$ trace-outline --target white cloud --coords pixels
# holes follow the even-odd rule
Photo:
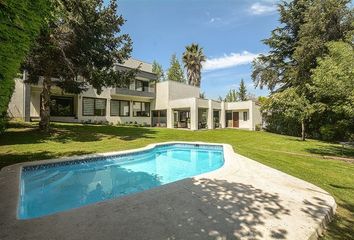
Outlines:
[[[222,69],[236,66],[250,63],[259,55],[245,51],[241,52],[243,53],[231,53],[228,55],[225,54],[223,57],[213,58],[207,59],[207,60],[203,65],[203,70],[208,71]]]
[[[269,4],[268,2],[268,4],[257,2],[253,4],[252,4],[250,8],[249,7],[249,12],[253,15],[260,15],[272,13],[276,11],[277,10],[277,6],[273,3]]]
[[[210,23],[218,22],[221,21],[221,18],[217,17],[214,17],[210,19],[209,22]]]

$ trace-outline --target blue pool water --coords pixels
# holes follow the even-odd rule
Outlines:
[[[192,144],[169,144],[155,147],[154,149],[135,153],[83,160],[25,167],[22,169],[18,215],[19,219],[28,219],[43,216],[118,197],[142,191],[179,180],[211,171],[220,168],[223,164],[223,150],[222,146],[197,145]]]

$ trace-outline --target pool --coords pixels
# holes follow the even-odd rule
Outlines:
[[[18,219],[30,219],[72,209],[91,204],[151,189],[169,183],[215,170],[221,167],[224,163],[223,147],[218,145],[178,144],[158,145],[151,149],[130,153],[99,157],[94,157],[73,161],[60,162],[23,167],[21,172],[18,214]]]

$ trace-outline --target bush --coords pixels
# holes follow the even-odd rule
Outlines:
[[[43,22],[44,17],[48,14],[50,3],[46,0],[20,0],[9,0],[7,1],[0,1],[0,38],[1,42],[0,47],[0,133],[4,131],[6,125],[8,105],[12,95],[14,86],[14,78],[19,71],[20,65],[28,52],[32,43],[38,34]]]
[[[335,139],[336,131],[335,127],[331,125],[328,124],[326,125],[321,126],[319,132],[320,130],[321,138],[321,139],[327,141],[331,141]]]
[[[262,125],[260,124],[256,124],[255,129],[257,131],[261,131],[262,129]]]

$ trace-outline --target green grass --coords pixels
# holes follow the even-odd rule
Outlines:
[[[324,159],[321,155],[327,155],[349,157],[354,157],[354,149],[342,149],[340,145],[313,140],[301,141],[297,138],[263,132],[254,132],[230,129],[199,131],[194,132],[188,131],[167,129],[107,126],[53,123],[53,132],[49,134],[40,133],[34,124],[16,123],[12,122],[5,134],[0,137],[0,168],[14,163],[83,154],[113,151],[142,147],[148,144],[157,142],[182,140],[187,141],[198,141],[226,143],[231,144],[236,152],[267,165],[310,182],[326,190],[334,196],[338,205],[337,214],[324,239],[352,239],[354,232],[354,164],[337,160]]]

